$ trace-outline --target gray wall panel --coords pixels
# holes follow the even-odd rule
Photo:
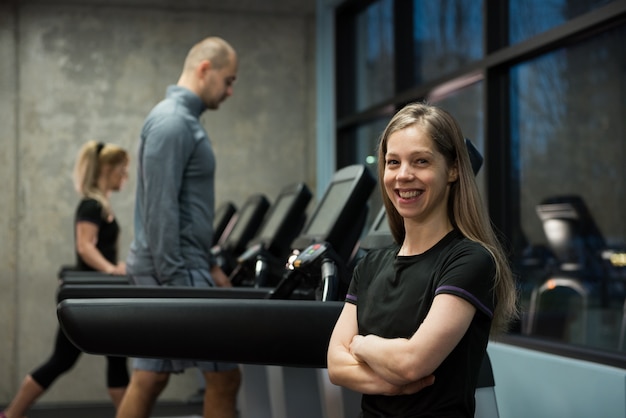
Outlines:
[[[6,338],[0,339],[0,361],[5,371],[0,379],[0,405],[9,401],[25,374],[50,354],[57,324],[55,313],[56,274],[61,264],[73,264],[73,215],[78,198],[71,184],[71,171],[76,153],[85,140],[93,139],[118,143],[131,151],[131,176],[125,189],[111,197],[122,231],[122,256],[126,254],[132,235],[132,214],[134,199],[136,142],[144,118],[153,105],[163,97],[166,86],[177,81],[185,54],[191,45],[206,35],[219,35],[230,41],[240,54],[240,69],[234,95],[217,112],[207,112],[202,118],[214,145],[218,159],[217,201],[231,200],[240,206],[251,193],[263,192],[272,200],[287,183],[305,181],[314,191],[315,183],[314,72],[314,2],[286,1],[260,2],[242,1],[224,2],[112,1],[22,1],[15,9],[0,4],[0,139],[3,147],[0,156],[0,185],[2,218],[0,222],[0,326]],[[42,400],[51,401],[106,400],[104,359],[85,355],[74,370],[57,382]],[[183,399],[196,389],[196,374],[190,372],[173,378],[163,399]]]

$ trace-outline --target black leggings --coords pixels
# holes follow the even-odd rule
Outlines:
[[[47,390],[59,376],[68,371],[73,367],[80,356],[81,352],[77,347],[73,345],[59,327],[57,330],[56,340],[53,353],[47,361],[31,373],[31,377],[41,386]],[[129,376],[126,361],[126,357],[119,357],[107,356],[107,388],[122,388],[127,386],[129,381]]]

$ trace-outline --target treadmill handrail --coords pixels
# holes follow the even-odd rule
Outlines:
[[[71,341],[86,353],[137,357],[193,359],[253,364],[319,368],[326,368],[326,352],[332,331],[343,306],[343,302],[296,301],[286,300],[201,299],[146,298],[142,299],[70,299],[61,301],[57,308],[58,318],[63,330]],[[188,342],[193,335],[193,343]]]
[[[95,285],[79,284],[77,285],[66,285],[59,288],[57,292],[57,302],[68,299],[106,299],[110,298],[123,299],[166,298],[180,299],[181,298],[205,298],[228,299],[264,299],[273,288],[218,287],[202,288],[198,288],[183,286],[161,286],[157,285],[149,286],[119,285],[93,284]]]

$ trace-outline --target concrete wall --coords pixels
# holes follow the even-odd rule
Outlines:
[[[163,97],[166,86],[177,81],[185,54],[192,44],[208,35],[219,35],[230,41],[240,54],[240,69],[234,95],[216,112],[208,112],[202,117],[217,153],[217,202],[230,200],[241,206],[249,194],[263,192],[272,200],[284,185],[303,180],[315,191],[315,0],[233,0],[226,2],[193,0],[71,1],[53,0],[37,1],[21,0],[0,2],[0,192],[0,369],[0,404],[8,403],[25,374],[45,359],[51,351],[57,324],[55,313],[56,274],[61,264],[73,264],[73,215],[78,198],[72,188],[70,175],[77,150],[85,140],[94,139],[121,144],[135,156],[138,135],[143,119],[152,106]],[[85,355],[72,372],[58,381],[44,397],[42,402],[106,400],[104,358]],[[122,257],[126,252],[131,239],[135,181],[133,165],[127,187],[111,199],[122,229]],[[162,399],[184,399],[196,389],[196,374],[190,372],[173,378]]]
[[[17,350],[16,338],[17,292],[16,280],[17,264],[17,236],[16,232],[17,216],[17,173],[15,160],[17,143],[17,111],[16,100],[17,94],[15,24],[15,18],[12,14],[10,5],[0,2],[0,168],[0,203],[0,331],[5,337],[0,339],[0,366],[7,371],[0,378],[0,399],[6,399],[16,377],[16,369],[9,365],[14,364]]]

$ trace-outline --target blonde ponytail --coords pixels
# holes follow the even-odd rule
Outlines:
[[[84,144],[79,151],[77,157],[73,173],[73,180],[75,189],[81,196],[93,199],[100,203],[103,209],[102,216],[105,219],[112,215],[111,207],[108,198],[103,190],[98,187],[98,180],[104,166],[115,166],[128,161],[129,157],[127,152],[119,146],[91,140]]]

